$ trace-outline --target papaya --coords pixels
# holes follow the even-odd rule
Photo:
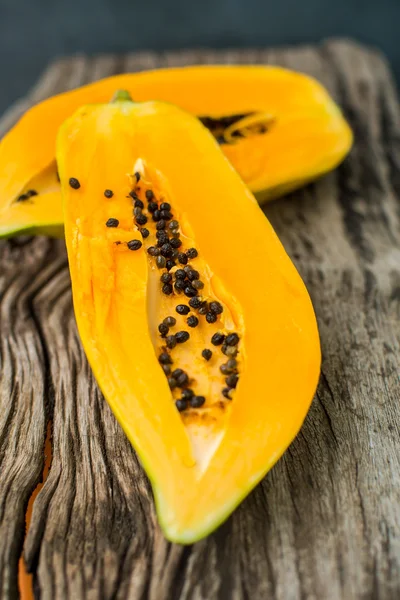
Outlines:
[[[251,192],[229,163],[212,134],[194,116],[173,105],[159,101],[132,102],[126,92],[119,92],[112,103],[85,105],[61,125],[57,141],[57,160],[63,197],[65,232],[76,320],[82,344],[102,392],[140,458],[152,485],[158,517],[167,539],[187,545],[205,536],[223,521],[275,463],[299,431],[315,391],[320,369],[320,345],[315,315],[306,287]]]
[[[83,104],[107,102],[116,88],[128,89],[136,100],[163,100],[177,105],[198,117],[213,134],[225,154],[261,203],[297,188],[335,167],[347,153],[352,143],[352,134],[340,111],[321,85],[311,78],[282,68],[267,66],[198,66],[136,73],[111,77],[51,98],[31,108],[0,142],[0,236],[12,235],[19,232],[62,234],[62,212],[55,158],[55,142],[58,129],[64,120]]]

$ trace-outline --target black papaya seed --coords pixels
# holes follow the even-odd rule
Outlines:
[[[237,333],[232,333],[228,335],[227,336],[225,342],[228,346],[236,346],[239,342],[239,337]]]
[[[75,190],[80,188],[80,183],[78,179],[73,177],[69,178],[69,184],[71,188],[75,189]]]
[[[199,297],[192,297],[189,302],[189,306],[194,309],[198,309],[201,305],[202,301]]]
[[[166,222],[163,218],[159,218],[161,219],[157,222],[156,227],[157,230],[164,230],[166,226]],[[161,213],[160,212],[160,217],[162,217]]]
[[[179,279],[177,280],[176,280],[174,285],[175,289],[176,290],[180,292],[184,290],[186,286],[186,284],[183,280]]]
[[[159,356],[159,362],[162,364],[172,364],[172,360],[170,356],[167,352],[162,352]]]
[[[163,322],[169,326],[170,327],[176,325],[176,320],[173,316],[169,316],[165,318]]]
[[[185,287],[184,292],[184,293],[187,297],[191,298],[197,295],[197,290],[190,285],[189,285]]]
[[[179,253],[178,256],[178,260],[180,264],[185,265],[186,265],[188,261],[188,257],[183,253]]]
[[[187,276],[190,281],[196,280],[199,279],[200,275],[199,272],[193,269],[189,269],[187,273]]]
[[[210,311],[206,313],[206,321],[211,324],[211,323],[215,323],[217,319],[217,315],[214,313]]]
[[[225,335],[219,332],[218,332],[214,334],[211,339],[211,343],[216,346],[223,344],[223,343],[225,339]]]
[[[208,349],[204,349],[202,352],[202,356],[205,360],[209,361],[211,359],[212,355],[212,351]]]
[[[171,349],[175,348],[176,344],[177,343],[174,335],[170,335],[166,337],[166,344],[169,349]]]
[[[193,259],[197,257],[198,256],[198,252],[195,248],[191,248],[187,250],[186,254],[189,259]]]
[[[203,315],[203,316],[207,314],[208,310],[208,303],[205,301],[203,301],[199,307],[198,310],[198,314]]]
[[[193,315],[192,314],[189,318],[188,316],[187,322],[188,326],[192,327],[192,328],[196,327],[199,323],[199,321],[197,317]]]
[[[236,388],[238,381],[239,378],[237,374],[232,374],[227,377],[226,377],[225,381],[228,386],[232,388]]]
[[[142,214],[136,217],[136,222],[140,225],[144,225],[146,224],[148,219],[147,218],[145,215]]]
[[[156,264],[158,268],[165,268],[166,266],[166,261],[165,257],[161,256],[157,256],[156,260]]]
[[[177,343],[183,343],[187,341],[189,339],[190,335],[187,331],[181,331],[177,333],[176,332],[175,336]]]
[[[164,372],[167,376],[170,375],[171,371],[171,369],[170,365],[162,365],[162,368]]]
[[[160,252],[162,256],[169,257],[171,256],[172,252],[172,248],[170,244],[168,243],[164,243],[160,248]]]
[[[173,238],[170,242],[171,246],[175,249],[177,249],[182,245],[182,241],[181,240],[177,238]]]
[[[139,240],[132,240],[127,243],[127,245],[128,249],[134,251],[135,251],[141,248],[142,246],[142,242]]]
[[[171,295],[173,291],[173,288],[171,284],[169,283],[165,283],[162,287],[162,292],[166,295]]]
[[[185,387],[188,384],[189,380],[187,373],[183,373],[181,374],[180,374],[176,381],[177,381],[177,386],[183,388],[181,387]]]
[[[175,405],[178,411],[181,412],[185,410],[187,408],[188,404],[186,399],[182,398],[177,400],[176,399]]]
[[[168,383],[171,390],[175,389],[177,386],[177,382],[174,377],[169,377],[168,379]]]
[[[161,323],[160,325],[159,323],[158,329],[159,333],[164,337],[168,334],[169,328],[165,323]]]
[[[237,367],[237,362],[235,358],[231,358],[226,362],[228,369],[230,369],[232,371],[236,369]]]
[[[205,402],[205,397],[203,396],[193,396],[190,400],[190,406],[193,408],[198,408],[202,406]]]
[[[216,314],[220,314],[223,312],[223,308],[221,304],[220,303],[216,301],[212,301],[211,303],[210,301],[209,307],[211,311],[212,312]]]
[[[183,369],[179,368],[178,368],[174,370],[172,374],[175,378],[179,377],[182,373],[184,373]]]
[[[151,189],[147,189],[145,193],[146,199],[150,201],[153,200],[154,196],[154,194],[152,190]]]
[[[183,304],[180,304],[176,306],[176,312],[181,315],[187,315],[190,311],[190,309],[187,305]]]

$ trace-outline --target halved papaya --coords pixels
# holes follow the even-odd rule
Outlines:
[[[314,312],[305,286],[257,202],[200,121],[175,106],[160,102],[133,103],[120,93],[113,104],[84,106],[63,124],[58,137],[57,156],[63,196],[65,230],[75,313],[82,343],[100,388],[137,452],[152,484],[160,523],[168,540],[190,544],[209,533],[223,521],[280,457],[301,426],[316,388],[320,365],[320,345]]]
[[[335,167],[347,153],[352,143],[352,134],[340,111],[321,85],[311,78],[299,73],[276,67],[265,66],[197,66],[115,76],[48,99],[29,110],[0,143],[0,237],[27,230],[40,233],[51,228],[62,236],[62,212],[58,189],[55,156],[55,141],[59,125],[82,104],[106,102],[116,88],[128,89],[136,100],[162,100],[176,104],[198,117],[212,132],[225,154],[261,203],[281,195],[302,185]],[[49,171],[52,176],[49,184]]]

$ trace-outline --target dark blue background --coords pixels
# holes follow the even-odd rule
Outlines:
[[[236,47],[277,45],[318,41],[325,37],[346,36],[379,46],[388,56],[399,81],[400,78],[400,45],[399,40],[400,12],[400,0],[274,0],[201,0],[144,0],[140,2],[132,0],[0,0],[0,113],[14,100],[25,93],[34,82],[48,62],[57,56],[80,52],[121,52],[140,49],[176,49],[186,47]]]

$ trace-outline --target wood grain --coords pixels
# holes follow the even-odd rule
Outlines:
[[[35,502],[32,522],[24,547],[24,557],[33,575],[37,599],[221,600],[336,600],[399,599],[400,593],[400,388],[399,383],[400,325],[400,110],[391,76],[384,59],[378,53],[346,41],[331,41],[320,46],[293,49],[210,52],[206,51],[67,59],[53,63],[30,95],[7,113],[0,126],[3,133],[29,105],[49,95],[113,73],[189,63],[278,63],[312,74],[323,82],[343,108],[356,134],[355,148],[340,169],[307,188],[268,206],[265,211],[310,289],[319,323],[324,358],[320,386],[301,432],[281,460],[227,522],[211,537],[188,548],[166,543],[157,525],[149,486],[134,453],[99,392],[83,354],[74,323],[64,242],[30,237],[0,243],[1,390],[0,401],[0,598],[17,598],[17,563],[22,550],[24,511],[29,496],[40,477],[47,422],[52,422],[53,460],[48,478]]]

